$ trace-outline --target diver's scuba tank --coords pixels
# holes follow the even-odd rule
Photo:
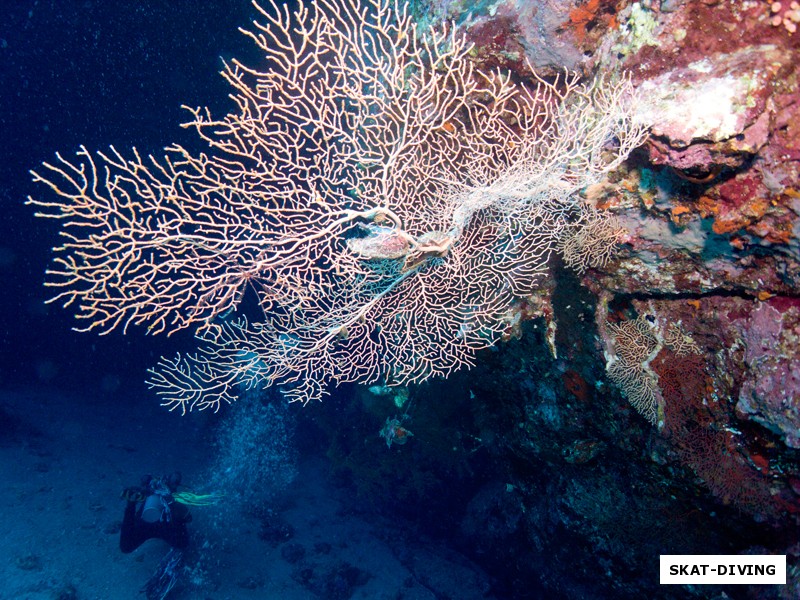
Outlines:
[[[154,492],[145,498],[141,513],[141,519],[148,523],[156,523],[163,520],[169,520],[168,518],[164,518],[169,511],[169,505],[162,495]]]
[[[161,478],[155,478],[149,477],[146,486],[147,493],[140,511],[140,516],[142,520],[148,523],[167,522],[171,521],[171,505],[174,501],[172,494],[180,483],[180,474],[176,473],[167,477]]]

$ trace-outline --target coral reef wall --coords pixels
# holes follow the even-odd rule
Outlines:
[[[615,215],[628,232],[614,260],[578,275],[555,263],[551,318],[521,324],[521,337],[482,355],[479,367],[446,383],[430,384],[411,393],[419,407],[414,440],[391,456],[403,454],[453,480],[465,502],[451,517],[466,546],[504,581],[500,588],[513,597],[579,597],[716,597],[791,598],[800,596],[798,517],[800,510],[800,245],[800,93],[798,83],[800,10],[788,2],[716,0],[606,0],[462,2],[418,2],[414,8],[422,24],[450,18],[468,33],[475,60],[485,68],[505,68],[525,78],[530,64],[544,77],[568,69],[591,77],[598,73],[628,73],[640,95],[639,115],[652,129],[646,145],[608,182],[585,191],[586,202]],[[787,553],[788,586],[732,589],[658,587],[657,555],[668,553]],[[446,395],[442,389],[463,388],[457,417],[427,411],[426,397]],[[494,478],[453,471],[457,456],[467,465],[491,463]],[[441,448],[423,444],[437,431],[453,445],[446,461]],[[358,459],[347,453],[342,470],[359,473]],[[436,493],[416,479],[417,500]],[[378,427],[385,413],[374,407],[368,404]],[[410,493],[400,481],[398,477],[393,494]]]

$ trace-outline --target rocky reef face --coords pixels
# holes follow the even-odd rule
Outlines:
[[[800,451],[800,90],[798,84],[800,9],[794,3],[751,0],[563,0],[475,2],[443,1],[417,4],[420,23],[452,18],[473,40],[475,60],[484,68],[505,68],[525,77],[528,62],[545,75],[569,69],[589,75],[611,72],[628,73],[640,95],[639,117],[650,125],[649,141],[609,183],[586,191],[586,201],[617,216],[629,232],[614,261],[578,276],[556,264],[548,305],[549,325],[538,319],[521,325],[523,335],[482,356],[477,370],[414,390],[408,427],[416,436],[402,448],[389,448],[392,490],[378,484],[386,478],[336,436],[330,451],[343,470],[373,489],[361,492],[399,500],[398,505],[433,506],[437,524],[457,529],[462,542],[498,579],[498,590],[509,597],[656,598],[715,597],[800,598]],[[677,554],[787,553],[788,583],[784,587],[676,589],[658,586],[658,555]],[[364,392],[360,415],[348,414],[347,422],[379,427],[391,405]]]

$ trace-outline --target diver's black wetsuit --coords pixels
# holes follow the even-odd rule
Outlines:
[[[189,543],[189,534],[186,524],[192,519],[188,509],[184,505],[174,502],[170,505],[171,517],[169,521],[161,521],[153,523],[148,523],[141,518],[142,502],[128,501],[126,507],[120,533],[120,548],[123,553],[129,553],[135,550],[145,541],[152,538],[162,539],[174,548],[181,550],[186,549]]]
[[[131,553],[148,539],[157,538],[163,540],[176,550],[185,550],[189,543],[187,523],[191,521],[191,515],[187,506],[175,501],[172,495],[176,492],[181,480],[180,472],[158,479],[148,475],[142,479],[142,486],[124,489],[122,496],[127,502],[120,532],[120,548],[123,553]],[[159,496],[163,510],[158,520],[146,519],[141,517],[148,497]]]

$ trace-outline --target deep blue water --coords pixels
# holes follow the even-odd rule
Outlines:
[[[197,137],[179,126],[188,116],[180,105],[207,106],[220,115],[228,111],[227,86],[219,75],[221,58],[235,56],[256,65],[259,55],[236,28],[251,21],[255,12],[249,2],[179,0],[167,2],[155,0],[108,2],[104,0],[3,0],[0,34],[0,126],[3,142],[0,146],[0,228],[0,272],[2,276],[2,359],[0,363],[0,383],[14,385],[48,378],[64,389],[92,385],[98,376],[113,372],[132,386],[140,386],[145,368],[153,362],[153,357],[180,349],[182,340],[146,339],[140,331],[131,331],[127,337],[114,333],[105,337],[71,332],[74,322],[71,313],[43,303],[50,293],[42,286],[51,248],[58,241],[56,223],[34,218],[32,209],[23,204],[27,196],[44,192],[32,183],[28,171],[53,157],[57,151],[69,156],[81,145],[93,150],[114,146],[125,153],[134,145],[143,153],[157,153],[174,141],[196,149]]]

